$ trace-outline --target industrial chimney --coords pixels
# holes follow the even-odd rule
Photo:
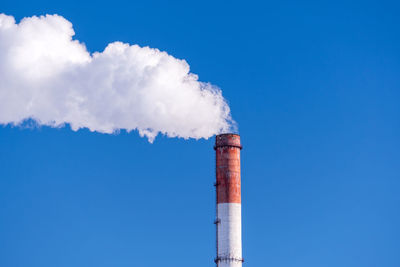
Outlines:
[[[222,134],[216,136],[216,142],[214,148],[216,152],[216,199],[217,203],[216,208],[216,238],[217,256],[215,260],[217,267],[241,267],[243,262],[242,255],[241,224],[241,185],[240,162],[240,151],[242,147],[240,143],[240,136],[236,134]]]

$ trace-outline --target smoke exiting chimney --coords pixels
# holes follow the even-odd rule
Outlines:
[[[231,119],[230,109],[218,87],[199,81],[198,76],[190,72],[189,64],[184,60],[178,59],[157,49],[118,42],[109,43],[103,52],[90,53],[84,44],[73,38],[75,33],[71,22],[58,15],[52,15],[27,17],[17,24],[14,17],[0,14],[0,125],[22,125],[26,119],[32,119],[39,125],[58,127],[69,125],[73,131],[83,128],[102,133],[117,133],[122,130],[129,132],[135,130],[142,136],[146,136],[151,143],[159,133],[169,137],[192,138],[208,138],[217,134],[235,130],[235,122]]]
[[[236,134],[222,134],[216,136],[216,143],[214,148],[216,151],[216,198],[217,202],[216,209],[216,238],[217,256],[215,260],[217,267],[241,267],[243,262],[242,255],[241,224],[241,185],[240,162],[240,151],[242,147],[240,143],[240,136]]]

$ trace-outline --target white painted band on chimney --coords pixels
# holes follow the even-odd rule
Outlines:
[[[241,228],[241,203],[218,203],[217,206],[217,244],[218,254],[216,259],[219,267],[242,267],[242,251]]]

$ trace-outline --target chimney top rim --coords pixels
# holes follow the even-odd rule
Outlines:
[[[236,133],[224,133],[220,134],[217,134],[216,137],[223,136],[239,136],[240,138],[240,135]]]
[[[242,149],[242,148],[240,140],[240,135],[238,134],[227,133],[225,134],[216,135],[214,148],[215,150],[219,147],[236,147],[240,149]]]

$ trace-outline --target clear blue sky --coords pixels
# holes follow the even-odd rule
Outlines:
[[[397,1],[180,1],[95,1],[34,1],[2,0],[0,11],[20,19],[26,16],[58,13],[74,24],[77,39],[84,41],[90,51],[101,51],[108,43],[116,40],[159,48],[177,57],[186,59],[200,79],[218,85],[229,102],[242,138],[243,252],[247,267],[400,267],[400,16],[400,6]],[[214,210],[214,161],[213,140],[188,141],[160,137],[152,145],[136,134],[105,135],[82,130],[74,132],[69,129],[27,129],[0,127],[0,267],[195,267],[214,266],[215,247]]]

